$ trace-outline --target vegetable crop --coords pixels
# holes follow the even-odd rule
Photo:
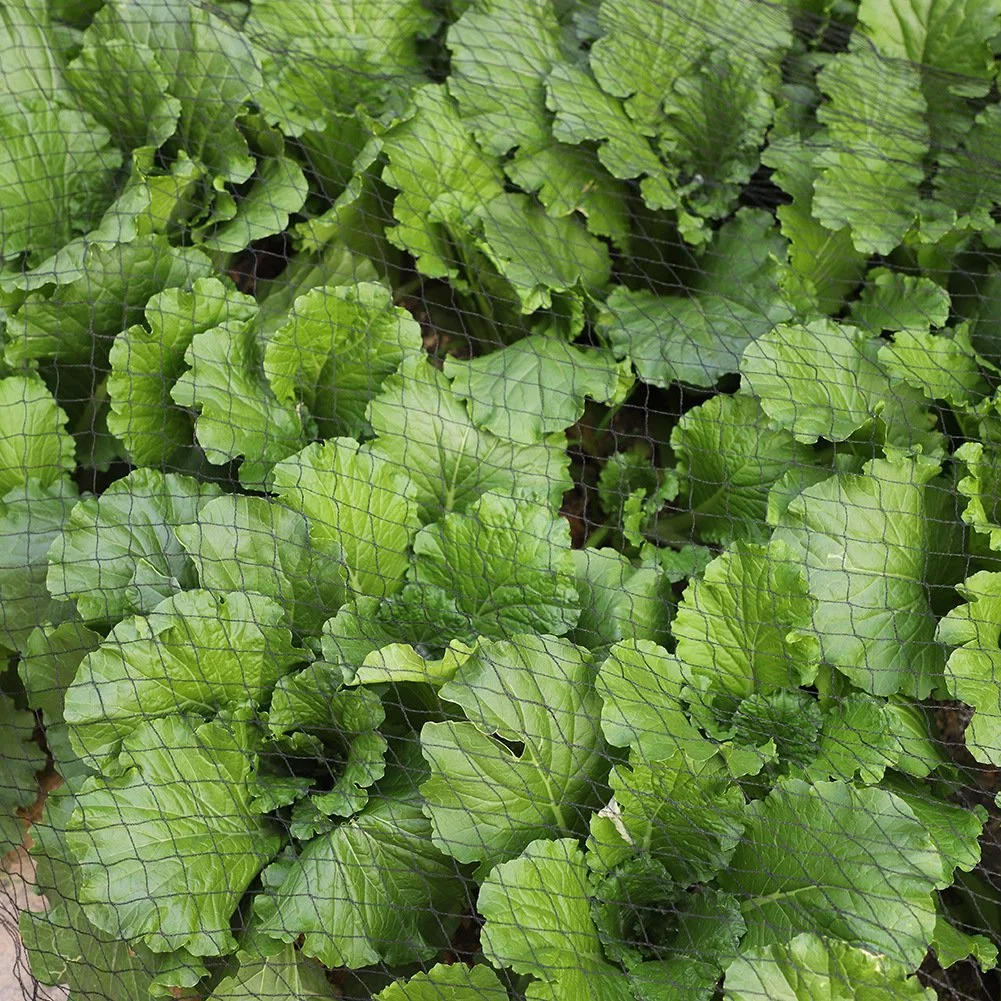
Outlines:
[[[71,998],[318,998],[690,1001],[930,999],[955,971],[982,969],[989,998],[1001,931],[995,857],[980,842],[996,811],[990,778],[1001,764],[1001,485],[1000,241],[999,0],[307,0],[8,0],[0,5],[0,645],[10,664],[0,701],[0,844],[18,845],[42,768],[62,776],[29,834],[47,909],[22,915],[20,931],[38,981],[69,985]],[[958,717],[968,726],[947,746],[935,726]]]

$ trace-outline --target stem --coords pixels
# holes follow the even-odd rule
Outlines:
[[[596,548],[610,536],[614,530],[611,526],[606,524],[598,528],[589,535],[584,544],[584,548]]]
[[[108,398],[108,375],[96,386],[82,413],[76,422],[71,433],[75,436],[93,430],[97,414]]]
[[[689,544],[693,542],[694,531],[695,511],[684,511],[676,514],[658,519],[652,529],[645,534],[660,542]]]

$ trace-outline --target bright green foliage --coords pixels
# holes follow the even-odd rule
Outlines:
[[[756,692],[766,693],[812,682],[816,674],[819,651],[817,639],[809,629],[814,606],[806,580],[791,551],[777,539],[766,546],[739,543],[707,566],[703,578],[690,583],[678,610],[672,630],[678,642],[676,653],[687,671],[704,679],[709,688],[741,698]]]
[[[130,613],[148,611],[164,598],[196,583],[195,569],[172,528],[195,521],[200,507],[219,494],[218,488],[178,474],[164,474],[141,468],[113,485],[99,497],[86,497],[72,509],[65,531],[57,537],[49,552],[48,588],[55,599],[76,599],[78,611],[86,621],[117,621]]]
[[[280,604],[261,595],[238,592],[220,597],[197,589],[166,598],[146,615],[124,620],[116,626],[99,648],[84,659],[65,700],[64,717],[70,726],[72,740],[81,756],[115,754],[122,739],[132,733],[146,718],[188,712],[209,715],[221,709],[265,702],[279,677],[306,658],[305,652],[294,647]]]
[[[482,495],[465,513],[450,512],[441,521],[423,528],[413,542],[415,558],[413,580],[422,591],[410,600],[453,605],[458,616],[468,624],[469,633],[501,638],[532,631],[563,636],[578,620],[578,593],[574,584],[568,527],[539,504],[520,502],[491,493]]]
[[[6,0],[0,17],[0,843],[18,843],[42,768],[62,776],[31,831],[41,910],[19,922],[36,978],[80,1001],[131,999],[465,1001],[932,1001],[923,982],[965,996],[977,963],[987,992],[997,979],[993,769],[1001,766],[1001,401],[999,95],[1000,0],[316,0]]]
[[[150,298],[145,307],[145,323],[132,326],[118,334],[110,353],[111,373],[108,379],[110,410],[107,418],[108,430],[120,438],[136,464],[157,465],[171,458],[176,449],[190,443],[192,428],[189,416],[173,404],[170,394],[173,383],[183,374],[185,355],[194,336],[214,327],[249,320],[255,313],[252,299],[232,290],[214,277],[196,280],[190,292],[179,289],[167,289]]]
[[[728,1001],[750,1001],[763,997],[805,1001],[821,998],[843,1001],[932,1001],[935,995],[931,988],[923,988],[917,978],[909,978],[907,968],[870,952],[810,933],[801,933],[787,942],[751,950],[736,960],[726,971],[724,998]]]
[[[157,953],[186,948],[194,955],[220,955],[234,948],[228,921],[249,883],[277,850],[281,841],[268,822],[249,808],[247,780],[253,768],[253,756],[244,726],[213,722],[198,725],[182,716],[170,716],[142,724],[124,741],[120,776],[91,778],[82,788],[66,839],[81,869],[81,901],[88,918],[106,932],[144,940]],[[148,872],[157,869],[156,884],[149,883]],[[224,853],[213,847],[222,841],[227,845]]]
[[[561,638],[527,635],[502,642],[483,641],[440,692],[441,699],[460,705],[468,721],[425,724],[421,736],[422,750],[431,767],[431,778],[421,787],[434,827],[434,842],[444,851],[463,862],[480,861],[484,872],[492,863],[515,856],[538,836],[581,831],[580,813],[593,805],[594,790],[608,766],[602,755],[599,701],[593,687],[593,673],[582,652]],[[516,741],[525,746],[520,754],[513,753],[501,740]]]
[[[264,876],[270,891],[258,899],[255,912],[262,933],[282,941],[294,940],[301,933],[306,934],[301,950],[329,967],[360,968],[377,962],[404,963],[433,957],[448,936],[448,927],[454,924],[452,904],[458,890],[458,874],[452,863],[433,846],[429,837],[431,827],[405,775],[393,777],[392,784],[383,786],[378,797],[358,816],[309,842],[297,858],[280,858]]]

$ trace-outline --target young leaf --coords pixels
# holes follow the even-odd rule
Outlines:
[[[484,955],[494,966],[511,968],[519,973],[533,975],[551,986],[548,991],[537,992],[530,989],[530,997],[568,998],[597,991],[604,1001],[630,1001],[633,997],[623,973],[605,960],[600,939],[591,915],[589,876],[584,854],[572,838],[556,840],[536,840],[526,845],[520,857],[496,866],[485,879],[479,893],[478,908],[486,920],[481,937]]]
[[[461,962],[452,965],[436,964],[426,973],[417,973],[408,980],[398,980],[374,996],[375,1001],[492,1001],[503,1001],[507,996],[506,990],[491,969],[484,965],[468,967]]]
[[[581,831],[580,813],[593,803],[608,763],[602,757],[599,701],[593,687],[593,672],[580,650],[562,639],[527,634],[507,641],[482,641],[440,692],[440,698],[461,706],[470,722],[432,722],[424,725],[421,736],[422,751],[431,767],[431,776],[421,788],[433,826],[433,842],[461,862],[481,861],[481,872],[500,860],[514,857],[536,837]],[[514,741],[524,746],[522,753],[514,753],[503,741]]]
[[[326,976],[326,972],[320,964],[305,957],[290,944],[268,952],[255,950],[238,952],[236,970],[223,978],[207,997],[206,1001],[256,1001],[260,999],[280,997],[289,1001],[331,1001],[338,996]]]
[[[355,969],[377,963],[401,964],[431,959],[445,946],[458,917],[462,888],[455,866],[430,843],[431,826],[412,791],[397,789],[402,784],[395,775],[390,789],[384,787],[360,815],[309,842],[298,857],[278,860],[265,875],[266,893],[256,899],[254,913],[263,934],[290,943],[303,934],[302,953],[319,959],[325,966]]]
[[[733,541],[764,542],[771,531],[765,523],[769,491],[790,467],[810,466],[815,462],[813,449],[795,440],[789,430],[770,428],[759,402],[749,395],[717,395],[685,413],[671,432],[671,447],[678,461],[677,471],[681,480],[681,498],[678,504],[686,510],[681,515],[668,515],[658,526],[678,534],[689,527],[704,541],[725,544]]]
[[[970,577],[957,588],[967,603],[951,610],[939,623],[936,638],[942,643],[954,648],[944,669],[944,683],[950,697],[962,701],[975,710],[964,734],[965,746],[978,761],[994,765],[1001,765],[1001,708],[997,680],[1001,664],[999,637],[1001,633],[1001,574],[983,571]]]
[[[61,600],[65,595],[51,595],[46,586],[49,551],[66,527],[78,498],[76,486],[65,478],[45,488],[33,481],[12,490],[0,499],[0,650],[23,652],[28,636],[39,622],[57,623],[72,615],[72,606]]]
[[[558,505],[571,484],[567,470],[566,439],[562,433],[550,434],[539,445],[519,445],[476,428],[444,375],[421,357],[404,360],[398,373],[385,381],[381,393],[371,402],[367,418],[378,436],[371,449],[406,471],[414,485],[422,522],[433,521],[443,513],[466,510],[481,494],[490,491],[510,496],[518,494],[540,502]]]
[[[0,796],[0,854],[5,854],[19,847],[24,839],[25,823],[16,813],[17,809],[30,807],[37,797],[39,789],[36,774],[45,767],[46,758],[41,748],[34,740],[35,718],[33,713],[16,709],[12,699],[0,693]]]
[[[171,387],[184,371],[184,358],[193,337],[218,325],[238,324],[256,316],[256,306],[251,298],[231,289],[215,278],[200,278],[194,282],[190,291],[177,288],[166,289],[150,298],[145,307],[145,324],[137,324],[119,333],[110,351],[111,372],[107,381],[110,408],[107,418],[108,429],[121,440],[128,450],[133,462],[139,465],[159,465],[169,460],[176,449],[191,443],[192,427],[190,416],[174,405],[170,395]]]
[[[811,683],[816,675],[819,657],[818,641],[810,631],[814,603],[794,552],[775,540],[767,545],[738,544],[708,565],[702,579],[689,583],[671,629],[677,641],[677,655],[686,672],[703,678],[710,688],[741,698]]]
[[[359,436],[366,431],[365,411],[370,400],[377,394],[385,378],[394,372],[405,356],[419,352],[422,344],[419,324],[405,310],[394,305],[390,290],[374,282],[314,289],[297,299],[290,319],[270,337],[264,355],[264,371],[278,400],[287,406],[302,400],[316,421],[322,437],[338,435]]]
[[[75,442],[66,430],[67,416],[39,377],[13,375],[0,380],[0,498],[18,487],[24,487],[30,479],[43,488],[53,485],[75,467]]]
[[[308,440],[305,417],[295,405],[282,404],[267,385],[261,366],[260,352],[250,323],[244,322],[221,325],[193,336],[183,359],[189,370],[171,388],[171,397],[177,405],[197,409],[196,437],[210,462],[221,465],[239,457],[243,458],[240,470],[241,483],[251,488],[264,486],[275,463],[297,451]]]
[[[931,988],[924,988],[917,977],[910,976],[909,968],[879,955],[814,933],[804,932],[787,941],[743,951],[725,971],[723,1001],[758,1001],[763,997],[797,1001],[811,1001],[823,997],[837,998],[841,1001],[934,1001],[935,995]]]
[[[214,592],[255,592],[274,599],[285,608],[288,621],[302,631],[315,632],[344,599],[347,581],[339,552],[318,551],[309,541],[307,520],[295,511],[264,498],[227,495],[208,502],[198,514],[196,522],[178,526],[174,532],[195,565],[201,587]]]
[[[902,693],[924,699],[943,670],[944,655],[935,638],[936,620],[931,608],[928,582],[945,585],[952,570],[933,555],[957,553],[952,522],[945,507],[950,501],[931,483],[939,468],[928,462],[872,460],[861,475],[843,473],[803,490],[781,514],[773,539],[789,546],[789,569],[800,566],[817,601],[812,622],[824,661],[838,668],[854,685],[874,695]]]

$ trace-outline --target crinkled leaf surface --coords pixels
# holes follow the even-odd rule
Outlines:
[[[842,782],[823,782],[811,785],[796,779],[783,779],[769,796],[748,806],[748,823],[729,868],[718,876],[718,885],[738,897],[749,930],[741,948],[755,949],[786,941],[803,931],[817,933],[880,953],[912,970],[921,960],[935,928],[935,906],[932,891],[942,878],[943,861],[926,832],[903,801],[880,789],[855,789]]]
[[[30,479],[43,487],[51,486],[75,466],[75,442],[66,430],[67,416],[40,378],[32,376],[13,375],[0,380],[0,497],[17,487],[23,487]]]
[[[811,629],[814,604],[796,553],[775,540],[767,545],[738,543],[706,567],[703,577],[689,583],[671,628],[677,642],[677,655],[686,671],[704,679],[710,688],[738,697],[811,683],[815,676],[819,658],[818,642]]]
[[[601,402],[610,402],[618,387],[618,368],[610,352],[576,347],[553,337],[533,335],[503,349],[469,361],[446,358],[445,373],[452,381],[452,390],[466,402],[473,423],[502,437],[524,444],[541,443],[547,434],[563,431],[582,417],[586,396]]]
[[[45,756],[41,748],[34,740],[35,718],[33,713],[16,709],[12,699],[0,693],[0,816],[0,853],[5,854],[21,845],[25,829],[24,822],[16,814],[17,809],[31,807],[38,793],[36,773],[45,767]]]
[[[314,289],[296,301],[291,318],[270,337],[264,355],[264,371],[277,398],[286,405],[300,400],[308,407],[324,437],[337,434],[356,435],[366,431],[365,409],[387,376],[391,375],[405,356],[421,351],[420,326],[406,310],[394,305],[390,290],[374,282]]]
[[[429,823],[407,777],[394,776],[360,815],[307,843],[297,858],[281,858],[265,876],[269,891],[255,902],[255,913],[262,933],[285,942],[304,936],[302,951],[330,967],[346,966],[352,970],[379,962],[399,964],[433,958],[446,943],[461,906],[461,885],[455,865],[431,844]]]
[[[195,565],[201,587],[216,592],[255,592],[272,598],[284,608],[289,622],[304,631],[315,632],[343,601],[346,587],[346,574],[338,552],[316,549],[309,540],[307,520],[296,511],[265,498],[225,495],[209,502],[198,513],[196,522],[177,526],[175,533]]]
[[[413,581],[422,589],[435,589],[447,596],[467,623],[469,633],[504,638],[531,630],[562,636],[578,622],[578,601],[568,523],[537,503],[511,499],[493,493],[483,495],[464,512],[448,512],[442,520],[422,529],[414,541]]]
[[[931,608],[930,584],[948,585],[934,570],[935,554],[956,553],[952,524],[945,517],[948,495],[932,482],[939,468],[929,462],[872,460],[861,474],[841,474],[808,488],[791,501],[780,518],[773,538],[788,545],[790,569],[799,564],[817,601],[812,620],[824,661],[840,669],[856,686],[877,696],[900,692],[922,698],[928,695],[944,665],[944,653],[935,640],[936,620]]]
[[[111,406],[107,418],[108,429],[122,441],[136,464],[157,465],[168,460],[176,449],[192,442],[191,417],[173,403],[170,393],[173,384],[184,372],[184,358],[193,337],[218,325],[235,324],[251,319],[257,312],[253,299],[230,288],[214,277],[196,279],[190,291],[179,288],[166,289],[150,298],[145,307],[145,322],[132,326],[118,334],[110,352],[111,372],[106,383]]]
[[[372,450],[406,471],[415,486],[422,521],[432,521],[443,512],[466,510],[479,495],[489,491],[508,495],[521,494],[544,503],[557,504],[571,484],[567,471],[566,440],[562,433],[551,434],[535,446],[520,445],[475,427],[459,397],[453,392],[446,377],[421,357],[405,360],[398,373],[384,381],[382,392],[370,403],[368,419],[378,436]]]
[[[168,597],[146,615],[121,621],[96,651],[86,656],[66,697],[64,716],[79,754],[98,758],[117,751],[118,744],[148,718],[182,713],[210,715],[223,708],[266,703],[278,678],[308,657],[304,651],[293,646],[282,605],[262,595],[237,592],[221,596],[197,589]]]
[[[348,438],[338,438],[311,445],[277,465],[274,477],[275,489],[285,504],[307,517],[311,545],[330,560],[343,559],[352,591],[383,598],[399,590],[409,563],[409,551],[419,527],[414,487],[402,471],[386,458]]]
[[[911,977],[907,968],[880,955],[805,931],[786,942],[744,951],[726,970],[723,996],[726,1001],[755,1001],[764,997],[792,1001],[878,1001],[932,1001],[935,995],[931,988],[923,988],[917,977]]]
[[[229,922],[248,885],[278,849],[281,841],[269,821],[249,809],[249,779],[255,759],[241,724],[201,723],[175,715],[143,723],[123,742],[122,773],[114,777],[94,776],[82,788],[66,839],[81,869],[81,900],[88,918],[103,931],[145,941],[157,953],[185,948],[198,957],[224,954],[236,949]]]
[[[49,554],[48,588],[55,599],[76,599],[78,610],[85,621],[117,621],[127,614],[147,611],[164,598],[196,583],[194,566],[174,533],[174,527],[195,521],[201,508],[220,493],[219,488],[176,473],[164,474],[151,469],[140,469],[115,482],[99,497],[87,497],[74,507],[65,530],[53,544]]]

